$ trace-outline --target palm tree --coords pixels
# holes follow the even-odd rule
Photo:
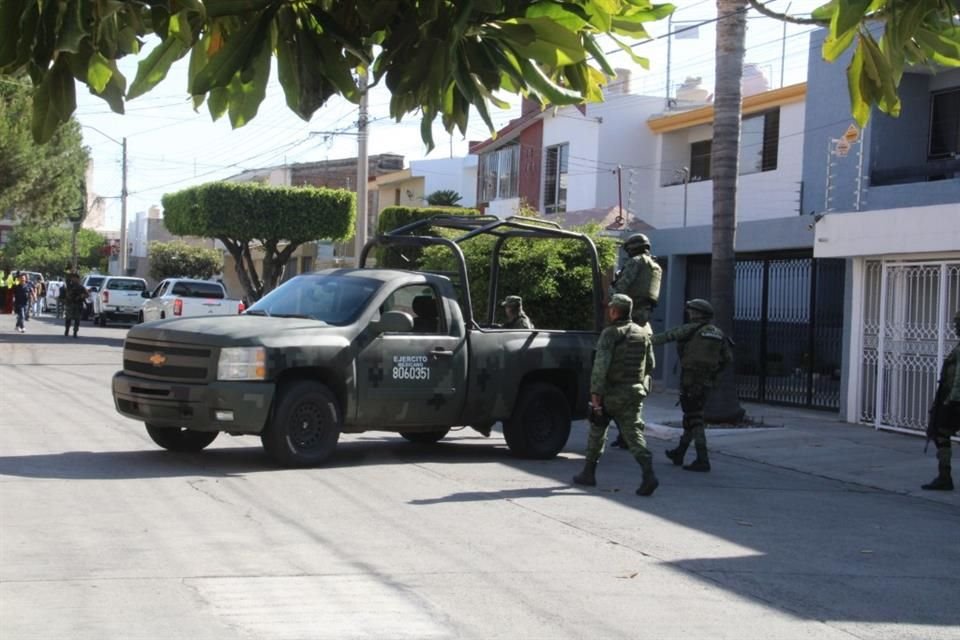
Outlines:
[[[457,191],[447,189],[445,190],[438,190],[433,192],[426,197],[427,204],[434,206],[459,206],[458,203],[463,198]]]
[[[711,295],[715,313],[715,322],[728,336],[733,336],[735,292],[735,259],[736,201],[741,123],[741,83],[745,53],[746,17],[748,0],[717,0],[718,20],[717,24],[713,139],[711,153],[711,174],[713,189],[713,220],[711,276]],[[718,422],[737,422],[743,417],[744,411],[739,404],[733,367],[728,367],[720,377],[706,409],[707,420]]]

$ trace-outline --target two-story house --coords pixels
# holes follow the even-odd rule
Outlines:
[[[371,187],[377,190],[378,213],[391,206],[425,207],[427,197],[436,191],[454,191],[462,198],[456,204],[462,207],[474,207],[476,203],[477,171],[477,156],[469,155],[464,157],[426,159],[411,161],[408,168],[376,176]]]
[[[960,69],[907,68],[901,82],[902,113],[895,119],[875,110],[863,131],[852,129],[843,60],[829,66],[819,58],[824,31],[812,33],[809,73],[807,123],[804,138],[804,212],[816,214],[814,251],[817,257],[844,259],[848,265],[843,310],[843,418],[883,428],[923,432],[941,363],[958,338],[951,328],[951,318],[960,305]]]
[[[806,84],[800,84],[744,95],[737,198],[735,335],[736,374],[740,399],[831,409],[840,408],[841,333],[844,261],[814,259],[812,220],[801,207],[803,187],[803,145],[808,101]],[[682,323],[685,300],[697,297],[709,298],[712,245],[712,182],[710,178],[713,109],[711,105],[652,117],[646,124],[655,133],[658,159],[656,181],[651,192],[652,212],[646,219],[656,228],[648,234],[665,270],[660,303],[652,318],[655,331]],[[677,385],[676,353],[672,348],[658,352],[658,374],[668,387]]]

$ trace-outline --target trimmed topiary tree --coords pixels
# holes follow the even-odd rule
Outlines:
[[[440,215],[454,215],[459,216],[480,215],[479,211],[475,209],[456,207],[419,207],[389,206],[379,213],[377,233],[383,234],[416,221]],[[375,252],[378,267],[386,268],[417,269],[422,252],[420,248],[388,248],[378,247]]]
[[[276,187],[247,183],[216,182],[189,188],[163,197],[164,225],[175,235],[207,237],[219,239],[234,258],[236,273],[249,299],[257,300],[275,287],[282,277],[285,265],[296,249],[304,243],[319,240],[343,241],[352,237],[356,212],[354,192],[310,187]],[[253,256],[254,248],[263,251],[262,273],[258,271]]]

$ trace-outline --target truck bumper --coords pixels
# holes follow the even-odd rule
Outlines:
[[[272,382],[216,382],[205,384],[166,383],[140,378],[117,372],[112,379],[112,392],[117,411],[124,416],[157,426],[187,428],[199,431],[223,431],[242,434],[258,434],[264,429],[276,387]],[[232,419],[228,419],[224,412],[231,412]]]

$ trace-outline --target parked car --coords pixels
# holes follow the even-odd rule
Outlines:
[[[107,326],[108,322],[123,321],[133,323],[138,321],[141,308],[146,299],[141,295],[147,290],[147,283],[143,278],[108,276],[103,281],[98,291],[93,297],[93,313],[94,321],[101,326]]]
[[[147,322],[169,318],[239,314],[244,311],[243,301],[228,298],[226,290],[221,283],[195,279],[171,278],[161,282],[152,292],[144,292],[143,296],[146,300],[140,312],[140,322]]]
[[[84,303],[83,309],[81,313],[81,319],[88,320],[93,317],[93,299],[98,291],[104,280],[107,276],[97,273],[93,273],[85,276],[80,282],[91,294]]]

